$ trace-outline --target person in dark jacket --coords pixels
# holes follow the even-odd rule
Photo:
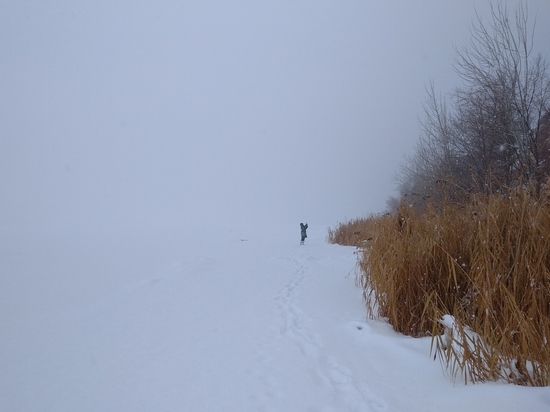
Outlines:
[[[302,223],[300,223],[301,231],[301,240],[300,244],[304,244],[304,242],[307,237],[307,230],[308,226],[307,222],[305,225]]]

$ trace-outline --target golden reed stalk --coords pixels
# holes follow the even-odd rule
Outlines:
[[[417,211],[403,201],[396,213],[373,216],[338,225],[328,233],[328,240],[333,243],[360,247],[357,282],[362,288],[367,309],[370,315],[386,318],[398,332],[417,337],[433,336],[432,347],[454,378],[459,374],[468,382],[500,380],[523,385],[550,386],[550,228],[550,194],[546,191],[536,194],[526,188],[510,189],[506,194],[472,195],[466,204],[445,203]],[[442,325],[441,318],[450,314],[455,323],[450,327]]]

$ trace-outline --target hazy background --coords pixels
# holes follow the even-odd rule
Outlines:
[[[0,228],[88,228],[173,225],[184,228],[203,224],[237,226],[264,222],[297,224],[302,221],[326,224],[383,211],[387,199],[395,190],[393,178],[404,155],[411,153],[418,136],[426,85],[432,80],[444,94],[460,83],[452,68],[455,46],[466,44],[476,10],[488,18],[488,1],[429,0],[249,1],[162,0],[148,1],[20,1],[0,0]],[[536,45],[548,58],[550,38],[550,0],[528,1],[531,16],[537,15]],[[512,11],[517,1],[509,1]]]

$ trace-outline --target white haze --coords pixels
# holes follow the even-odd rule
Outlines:
[[[452,69],[454,46],[465,44],[476,7],[486,16],[487,2],[426,0],[250,1],[4,0],[0,2],[0,292],[0,409],[8,411],[158,411],[162,410],[323,411],[546,411],[550,402],[548,388],[529,388],[498,384],[456,386],[432,359],[429,340],[397,336],[383,320],[367,320],[360,289],[354,287],[354,249],[325,244],[326,224],[382,211],[394,188],[393,177],[403,156],[413,150],[419,131],[418,123],[426,85],[432,79],[443,93],[460,84]],[[528,1],[532,14],[538,12],[537,49],[548,55],[550,1]],[[307,244],[299,246],[300,221],[310,222]]]
[[[0,5],[0,226],[34,231],[40,228],[112,228],[142,225],[154,228],[169,222],[184,225],[240,226],[246,224],[314,221],[326,224],[381,211],[395,188],[393,178],[404,155],[411,153],[417,138],[426,86],[432,79],[443,93],[460,84],[453,70],[454,45],[461,46],[469,40],[468,30],[477,12],[489,17],[486,1],[279,1],[275,2],[221,1],[3,1]],[[537,48],[548,55],[550,1],[528,1],[532,17],[538,13]]]

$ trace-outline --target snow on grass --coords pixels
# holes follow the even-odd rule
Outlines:
[[[299,228],[254,234],[228,232],[212,240],[191,238],[182,232],[175,235],[119,236],[44,239],[4,238],[0,246],[0,306],[3,331],[0,346],[0,411],[357,411],[545,411],[550,409],[550,388],[528,388],[496,383],[464,386],[450,381],[430,352],[430,340],[405,337],[394,332],[384,320],[367,320],[359,289],[354,284],[355,249],[326,244],[324,229],[312,229],[304,247],[299,245]]]

